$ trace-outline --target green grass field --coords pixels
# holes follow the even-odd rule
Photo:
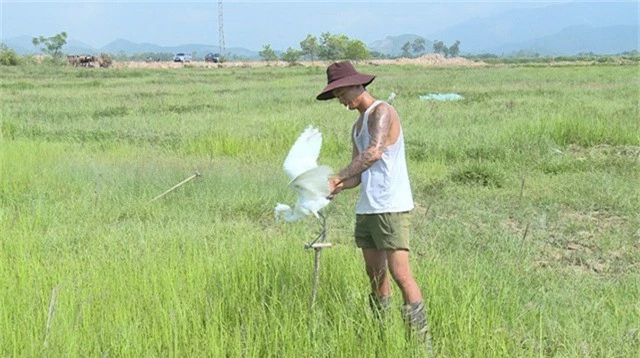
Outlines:
[[[0,68],[1,135],[0,140],[0,356],[63,356],[146,357],[150,356],[237,357],[377,357],[424,356],[421,345],[406,337],[398,309],[385,330],[379,327],[367,305],[368,284],[362,259],[351,238],[357,189],[341,194],[325,209],[332,248],[323,251],[316,307],[310,311],[313,253],[303,248],[320,230],[314,217],[294,223],[275,223],[272,212],[276,202],[294,203],[295,196],[281,167],[288,150],[304,127],[312,123],[323,132],[324,144],[319,161],[338,170],[350,160],[349,130],[356,116],[336,103],[314,100],[327,81],[323,67],[179,69],[88,69],[20,66]],[[414,198],[412,267],[426,298],[436,355],[446,357],[634,357],[640,349],[640,112],[640,65],[581,66],[492,66],[481,68],[441,68],[358,65],[359,70],[379,76],[368,89],[383,100],[392,92],[404,126]],[[457,92],[466,98],[457,102],[421,102],[421,94]],[[152,199],[197,171],[203,175],[151,203]],[[402,304],[399,291],[394,287],[394,307]]]

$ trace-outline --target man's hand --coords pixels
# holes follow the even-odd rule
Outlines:
[[[329,195],[327,198],[331,201],[335,195],[342,191],[344,184],[338,175],[335,175],[330,178],[329,179]]]

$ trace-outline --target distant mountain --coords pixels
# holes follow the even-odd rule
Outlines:
[[[412,34],[402,34],[404,35],[392,36],[388,36],[384,39],[375,41],[371,43],[367,46],[369,50],[374,51],[392,56],[400,56],[402,53],[402,46],[407,42],[413,43],[416,39],[422,37],[418,35]],[[425,39],[425,52],[432,52],[433,42]]]
[[[22,55],[39,52],[37,48],[33,46],[32,41],[33,38],[29,36],[22,36],[13,38],[2,40],[5,45],[15,51],[18,55]]]
[[[63,48],[63,52],[70,54],[91,54],[96,52],[91,45],[85,43],[80,41],[74,40],[69,40]]]
[[[568,27],[555,34],[523,42],[507,44],[489,50],[486,52],[501,55],[509,55],[517,51],[526,51],[532,53],[537,53],[544,56],[570,55],[574,55],[582,53],[615,54],[627,51],[635,50],[639,50],[639,38],[638,36],[640,28],[637,26],[624,26],[592,27],[582,25]]]
[[[220,52],[218,46],[199,44],[183,44],[175,46],[164,46],[148,43],[137,43],[122,39],[118,39],[97,50],[99,52],[109,53],[113,54],[124,53],[128,55],[144,53],[170,53],[174,54],[179,52],[195,54],[199,56],[203,56],[207,53],[216,53]],[[259,59],[259,52],[237,47],[225,48],[225,55],[228,57],[235,57],[251,59]]]
[[[198,44],[187,44],[175,46],[163,46],[147,43],[137,43],[122,39],[115,40],[100,48],[95,48],[87,44],[80,41],[69,39],[67,43],[62,48],[62,52],[69,54],[98,54],[103,53],[118,54],[123,53],[127,55],[146,53],[170,53],[174,54],[180,52],[195,53],[203,57],[207,52],[215,53],[219,52],[219,47],[210,45]],[[5,44],[19,55],[36,54],[41,53],[40,49],[32,45],[32,37],[28,36],[21,36],[19,37],[3,40]],[[225,48],[225,55],[230,58],[255,59],[260,59],[259,52],[237,47]]]
[[[461,41],[461,53],[490,53],[495,49],[507,44],[519,43],[547,37],[551,37],[569,27],[578,26],[607,27],[625,25],[638,26],[638,6],[637,1],[632,2],[575,2],[552,5],[540,8],[511,10],[494,16],[469,20],[450,28],[426,36],[430,41],[441,40],[448,46],[457,40]],[[613,52],[618,52],[630,50],[626,47]],[[570,52],[561,51],[562,55]]]
[[[145,43],[138,44],[124,39],[117,39],[98,49],[102,52],[114,54],[123,53],[130,55],[136,53],[156,53],[173,52],[166,49],[161,46],[153,44]]]

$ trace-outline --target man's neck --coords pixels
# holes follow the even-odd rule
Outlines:
[[[373,98],[366,90],[359,95],[357,108],[361,115],[364,114],[367,109],[375,102],[375,98]]]

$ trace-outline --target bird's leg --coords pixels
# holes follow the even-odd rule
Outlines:
[[[320,221],[321,225],[321,231],[318,235],[312,242],[305,245],[305,249],[311,248],[315,243],[320,242],[324,242],[326,239],[326,218],[319,211],[318,213],[318,220]]]

